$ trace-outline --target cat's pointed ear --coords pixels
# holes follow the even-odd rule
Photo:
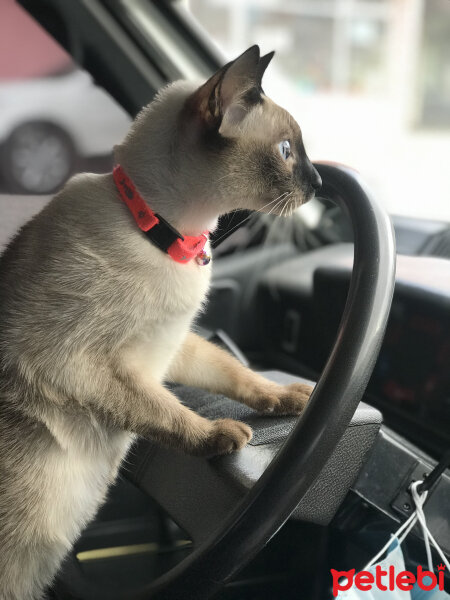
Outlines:
[[[273,51],[261,57],[258,64],[257,73],[257,82],[261,87],[262,79],[262,78],[265,72],[275,53],[275,51]]]
[[[250,90],[258,85],[258,70],[260,58],[260,51],[258,46],[254,45],[229,64],[224,74],[220,89],[220,99],[223,115],[232,104],[239,101]]]
[[[258,73],[260,59],[259,47],[255,45],[251,47],[233,61],[227,64],[218,71],[190,97],[187,104],[190,110],[209,127],[219,129],[225,114],[232,109],[234,118],[243,118],[245,111],[245,105],[254,102],[260,101]]]

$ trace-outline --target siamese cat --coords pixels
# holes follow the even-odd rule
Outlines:
[[[134,437],[144,436],[187,453],[206,457],[238,451],[252,438],[249,426],[231,419],[207,420],[180,403],[164,384],[176,382],[221,393],[264,413],[298,415],[306,404],[312,388],[304,384],[278,385],[242,366],[235,358],[191,332],[191,324],[206,300],[211,272],[208,235],[216,226],[219,215],[241,208],[278,214],[308,201],[322,182],[306,154],[300,129],[293,117],[269,99],[262,90],[261,78],[274,53],[261,57],[255,45],[200,86],[181,80],[165,87],[137,117],[123,143],[115,148],[115,174],[83,174],[73,177],[51,202],[21,230],[0,259],[0,600],[35,600],[42,596],[80,532],[95,515]],[[138,222],[142,218],[154,224],[146,231]]]

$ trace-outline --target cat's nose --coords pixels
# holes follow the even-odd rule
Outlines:
[[[315,168],[314,167],[311,180],[311,184],[314,190],[317,190],[321,188],[322,184],[322,180],[319,174]]]

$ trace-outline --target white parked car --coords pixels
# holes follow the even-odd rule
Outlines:
[[[37,194],[52,192],[63,184],[73,171],[77,160],[109,155],[114,145],[124,137],[130,122],[130,116],[100,88],[95,85],[91,77],[85,72],[75,69],[64,73],[42,78],[0,82],[0,177],[10,192]]]

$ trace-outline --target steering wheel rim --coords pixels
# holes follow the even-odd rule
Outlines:
[[[388,318],[393,294],[395,277],[395,244],[392,226],[388,215],[372,197],[357,173],[349,168],[328,163],[314,163],[325,185],[336,194],[339,203],[349,215],[354,233],[354,263],[349,292],[339,330],[334,346],[309,402],[298,422],[268,468],[231,514],[203,544],[177,566],[151,584],[134,591],[120,593],[110,588],[102,589],[87,583],[75,560],[65,564],[64,577],[75,583],[83,600],[151,600],[207,599],[213,596],[248,563],[282,526],[314,482],[330,457],[348,426],[369,381],[381,344]]]

